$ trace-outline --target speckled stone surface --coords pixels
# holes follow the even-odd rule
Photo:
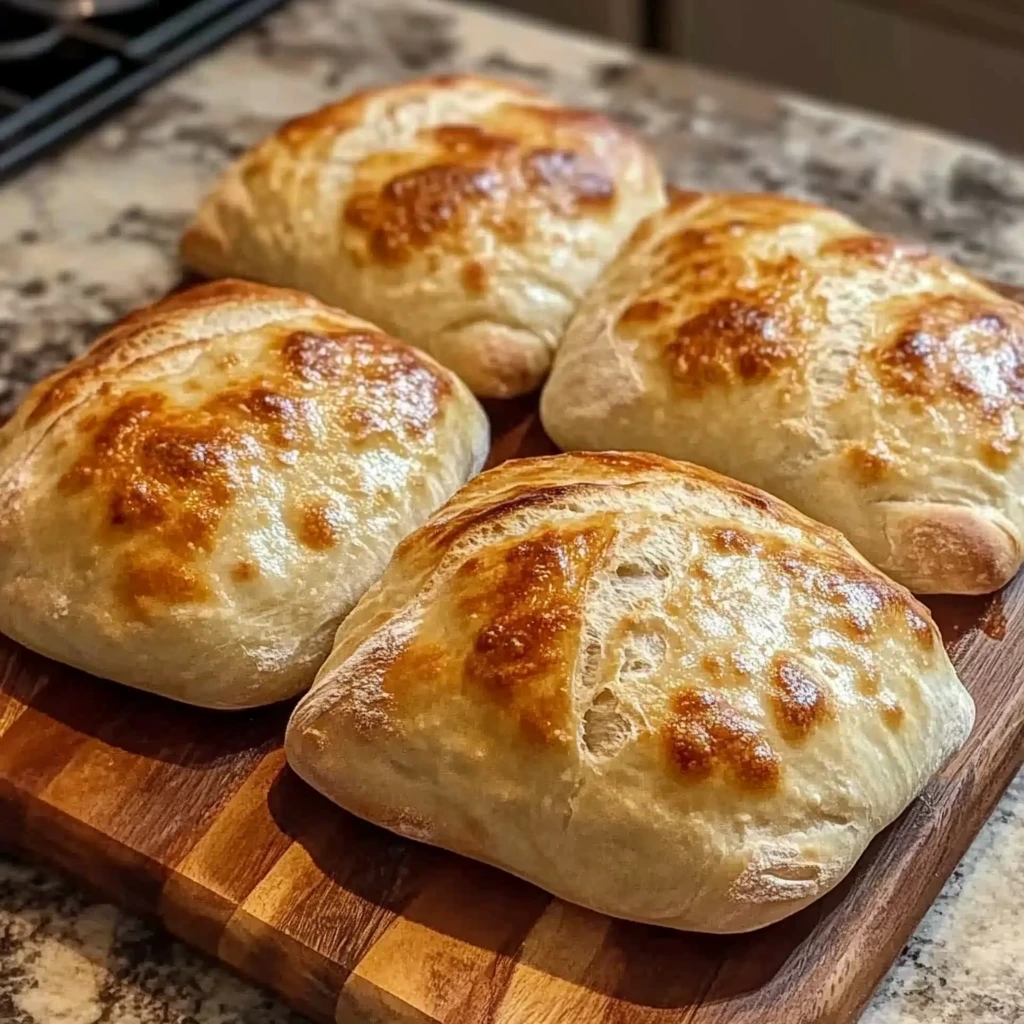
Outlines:
[[[83,349],[96,332],[128,309],[161,294],[179,278],[175,241],[202,191],[231,157],[279,121],[357,88],[426,71],[476,69],[533,80],[570,100],[606,108],[650,136],[676,183],[698,187],[778,189],[832,203],[878,229],[921,239],[987,276],[1024,284],[1024,164],[975,144],[731,82],[694,69],[636,60],[625,51],[479,12],[412,0],[295,0],[289,7],[155,91],[66,152],[0,188],[0,414],[8,413],[27,384]],[[85,899],[75,887],[16,859],[0,859],[0,1021],[16,1024],[293,1024],[300,1019],[205,959],[113,908]],[[1019,1024],[1024,1015],[1024,782],[1017,779],[866,1010],[865,1024]]]

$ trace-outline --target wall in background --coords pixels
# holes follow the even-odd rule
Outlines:
[[[496,6],[512,9],[524,14],[551,21],[564,26],[589,32],[635,46],[642,46],[646,42],[643,29],[649,0],[484,0]]]
[[[661,42],[669,51],[693,60],[816,95],[920,121],[1024,151],[1024,47],[1017,49],[1019,37],[994,25],[989,33],[980,19],[972,24],[943,17],[928,3],[917,7],[897,0],[880,6],[849,0],[668,0],[665,6],[666,27]],[[971,9],[981,20],[989,5],[980,0]],[[1012,15],[1016,0],[1002,0],[1004,10]],[[1006,43],[993,41],[1002,34]]]
[[[1024,153],[1024,0],[491,0],[501,6],[639,46],[646,45],[692,61],[821,97],[941,127]]]

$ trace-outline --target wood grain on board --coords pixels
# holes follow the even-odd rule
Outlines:
[[[318,1022],[443,1024],[841,1024],[857,1015],[1024,758],[1024,577],[994,597],[929,600],[961,676],[978,703],[977,725],[968,744],[919,800],[873,843],[851,876],[819,903],[768,929],[742,936],[691,935],[619,921],[567,904],[495,869],[399,838],[342,812],[299,781],[284,764],[281,741],[289,706],[234,713],[191,708],[94,678],[41,658],[0,637],[0,842],[54,864],[132,909],[158,916],[171,931],[279,994]],[[495,441],[491,461],[552,450],[538,423],[532,400],[491,405]]]

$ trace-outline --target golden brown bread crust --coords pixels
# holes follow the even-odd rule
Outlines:
[[[906,586],[919,592],[939,590],[961,594],[986,594],[998,589],[1015,575],[1022,561],[1020,534],[1006,518],[996,510],[983,511],[959,506],[916,502],[912,503],[887,503],[884,507],[884,527],[887,540],[893,550],[900,552],[900,574]]]
[[[328,301],[337,302],[434,354],[482,394],[504,397],[533,389],[546,374],[555,342],[576,301],[640,218],[663,202],[661,175],[652,156],[626,129],[596,113],[560,107],[533,89],[470,74],[425,79],[365,92],[292,121],[250,151],[222,177],[182,239],[184,262],[209,276],[230,273],[303,288]],[[560,259],[549,259],[555,245]]]
[[[375,327],[296,292],[225,280],[181,293],[134,313],[110,330],[81,358],[35,387],[0,436],[0,628],[29,646],[93,672],[198,703],[235,706],[276,700],[307,685],[329,643],[331,629],[366,587],[397,541],[479,466],[486,451],[487,429],[482,410],[452,374]],[[63,537],[66,522],[76,523],[74,535]]]
[[[147,619],[149,608],[208,599],[210,591],[195,563],[213,548],[224,516],[245,484],[238,467],[297,460],[316,441],[314,419],[327,413],[351,443],[362,443],[385,430],[419,438],[434,428],[452,391],[451,378],[437,374],[420,355],[367,325],[339,328],[328,315],[318,329],[269,330],[264,359],[254,375],[239,374],[230,385],[193,406],[174,403],[160,387],[117,392],[112,385],[112,372],[139,371],[166,358],[168,349],[152,349],[152,335],[172,325],[183,309],[191,316],[210,307],[268,299],[268,289],[229,280],[195,289],[130,316],[82,357],[31,392],[21,412],[26,428],[47,420],[47,430],[54,430],[71,409],[89,397],[88,412],[77,416],[78,454],[58,479],[56,491],[62,499],[82,495],[105,509],[97,524],[97,536],[115,543],[133,535],[146,541],[122,556],[114,595],[132,618]],[[287,525],[301,545],[325,551],[342,541],[340,513],[327,498],[298,500]],[[291,293],[297,310],[320,311],[314,299]],[[218,358],[223,369],[242,361],[228,349]],[[247,574],[258,577],[260,565],[249,561]],[[396,400],[402,401],[402,419],[392,416]]]
[[[707,931],[738,931],[764,925],[806,905],[841,879],[874,834],[897,814],[968,734],[973,713],[928,613],[908,592],[871,567],[837,532],[807,519],[777,499],[698,467],[640,453],[599,452],[509,462],[474,479],[397,548],[391,565],[338,632],[334,650],[289,724],[285,747],[291,764],[308,781],[344,807],[389,828],[497,864],[566,898],[618,916]]]
[[[1024,309],[917,246],[874,235],[835,211],[778,195],[686,194],[675,196],[667,209],[644,221],[573,317],[541,406],[547,431],[562,448],[641,447],[702,463],[770,490],[823,522],[839,527],[875,564],[917,590],[976,593],[997,588],[1013,576],[1024,557],[1024,459],[1019,448],[1024,402]]]

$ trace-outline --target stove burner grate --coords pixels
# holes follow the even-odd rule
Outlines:
[[[285,0],[0,0],[0,179],[20,170],[43,154],[71,138],[170,73],[281,4]]]
[[[59,43],[63,34],[61,26],[52,20],[33,13],[18,9],[4,10],[0,6],[0,60],[26,60],[45,53]]]

